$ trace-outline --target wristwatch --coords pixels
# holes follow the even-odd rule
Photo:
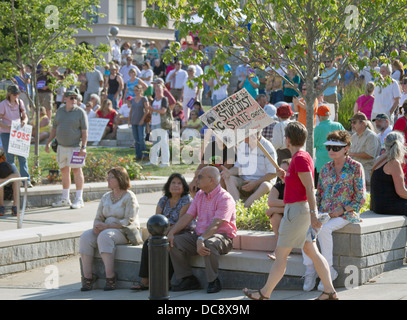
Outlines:
[[[83,146],[82,144],[81,149],[86,149],[86,146]]]
[[[205,240],[203,236],[200,236],[196,239],[200,240],[205,241]]]

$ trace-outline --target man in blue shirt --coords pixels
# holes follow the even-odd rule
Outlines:
[[[326,102],[334,104],[335,108],[335,115],[334,120],[337,121],[338,119],[338,114],[339,104],[337,94],[337,87],[339,83],[340,77],[339,73],[338,76],[336,80],[325,89],[324,94],[324,99]],[[333,60],[331,59],[327,59],[324,61],[325,67],[326,67],[324,71],[321,75],[321,78],[325,84],[333,79],[334,75],[335,74],[337,70],[333,65]]]
[[[317,110],[317,115],[320,121],[320,123],[315,127],[314,132],[314,148],[316,148],[315,175],[314,173],[315,183],[315,187],[317,186],[318,178],[320,172],[324,164],[332,160],[329,157],[328,152],[324,144],[327,140],[327,135],[331,132],[337,130],[345,130],[342,124],[338,122],[332,121],[329,119],[330,113],[330,108],[325,105],[320,105]]]
[[[247,73],[245,79],[238,85],[240,89],[245,88],[254,99],[256,98],[256,97],[259,93],[259,89],[260,83],[259,79],[256,75],[254,70],[251,68],[247,68]]]

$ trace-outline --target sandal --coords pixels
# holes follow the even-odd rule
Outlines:
[[[11,215],[13,216],[17,216],[17,206],[12,206],[11,209]]]
[[[116,276],[112,278],[106,278],[106,283],[104,287],[104,291],[111,291],[116,289]]]
[[[252,290],[245,288],[243,291],[243,292],[249,299],[256,300],[267,300],[270,298],[265,296],[264,296],[261,291],[261,289],[256,290]],[[252,297],[254,293],[258,293],[259,294],[259,298]]]
[[[336,292],[326,293],[328,292],[322,292],[322,294],[317,298],[314,300],[339,300],[338,297],[334,297],[334,294],[335,296]],[[328,297],[328,299],[322,299],[320,298],[324,295],[327,295]]]
[[[141,281],[137,282],[133,283],[133,284],[130,289],[136,291],[144,291],[149,290],[149,287],[144,285]]]
[[[89,291],[93,289],[93,284],[96,282],[97,278],[97,277],[94,273],[91,278],[82,277],[82,286],[81,291]]]

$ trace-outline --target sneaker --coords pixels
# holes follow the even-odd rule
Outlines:
[[[52,203],[52,207],[64,207],[71,206],[71,201],[69,199],[61,198],[61,200],[55,203]]]
[[[71,206],[70,205],[71,209],[78,209],[84,207],[84,203],[83,199],[75,199],[75,200]]]
[[[331,266],[330,270],[332,282],[338,277],[338,272],[332,267]],[[323,281],[320,281],[318,286],[317,289],[319,291],[324,292],[324,286],[322,282]]]
[[[159,167],[162,168],[169,167],[169,164],[160,164]]]
[[[303,290],[307,292],[313,290],[316,284],[317,274],[316,272],[312,272],[312,273],[305,274],[303,277],[304,279]]]

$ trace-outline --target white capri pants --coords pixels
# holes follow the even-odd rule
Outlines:
[[[97,247],[100,253],[114,253],[116,245],[123,244],[127,244],[128,242],[127,238],[124,235],[119,229],[106,229],[101,232],[97,236],[93,231],[93,229],[89,229],[82,234],[80,238],[79,253],[85,255],[94,256],[95,250]]]
[[[350,222],[340,217],[335,218],[331,218],[327,223],[323,224],[319,234],[318,233],[317,239],[320,245],[321,253],[327,261],[331,268],[333,264],[333,241],[332,232],[340,229],[346,226]],[[303,255],[303,263],[305,266],[309,266],[313,264],[312,260],[302,251]]]

